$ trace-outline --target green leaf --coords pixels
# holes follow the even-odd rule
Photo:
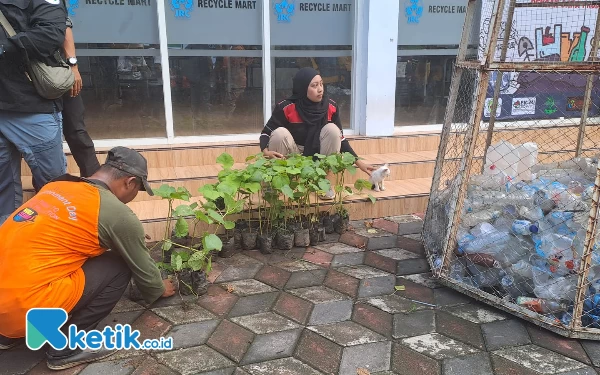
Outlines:
[[[315,157],[319,159],[323,159],[327,157],[326,156],[322,154],[317,154],[319,153],[313,155],[315,156]]]
[[[204,222],[208,224],[210,224],[210,219],[201,211],[197,210],[196,212],[195,210],[195,215],[197,220]]]
[[[395,285],[395,290],[398,291],[405,291],[406,289],[404,285],[397,285],[396,287]]]
[[[286,170],[288,174],[292,175],[296,175],[301,173],[301,170],[298,168],[293,167],[291,168],[287,168]]]
[[[207,184],[198,189],[200,190],[199,191],[206,199],[211,200],[215,200],[220,197],[223,195],[221,193],[216,191],[215,189],[215,185],[213,184]]]
[[[346,165],[351,165],[355,163],[356,159],[353,155],[347,152],[344,152],[342,156],[342,162]]]
[[[192,216],[194,215],[194,211],[191,207],[190,205],[180,205],[174,209],[174,216],[178,217],[187,216]]]
[[[301,175],[302,177],[307,178],[313,176],[315,173],[316,172],[314,168],[309,166],[306,166],[302,168]]]
[[[350,194],[353,194],[353,192],[351,188],[349,187],[345,187],[344,190]]]
[[[222,248],[222,242],[220,238],[217,235],[213,234],[209,234],[203,238],[203,248],[208,251],[216,250],[220,251]]]
[[[326,157],[326,161],[328,165],[332,167],[340,165],[339,164],[337,155],[333,154]]]
[[[373,204],[375,204],[376,200],[376,199],[373,195],[369,194],[368,193],[368,198],[370,199]]]
[[[235,228],[235,222],[231,221],[224,221],[223,224],[225,229],[230,230]]]
[[[318,182],[319,188],[322,190],[320,191],[328,192],[331,188],[331,183],[330,181],[326,179],[323,179]]]
[[[175,192],[172,192],[170,198],[173,199],[189,201],[191,194],[185,187],[178,187]]]
[[[190,258],[190,254],[186,251],[178,251],[173,254],[181,257],[183,262],[186,262]]]
[[[231,168],[234,164],[234,160],[232,156],[227,153],[222,153],[216,160],[217,163],[222,165],[224,169],[228,169]]]
[[[212,257],[208,257],[207,263],[205,268],[205,272],[208,273],[212,270]]]
[[[286,167],[278,165],[274,165],[272,169],[276,172],[284,172],[286,171]]]
[[[372,183],[371,182],[364,179],[358,179],[354,184],[355,189],[361,191],[364,189],[369,189],[372,187]]]
[[[318,174],[318,175],[322,176],[326,176],[327,174],[322,168],[318,167],[317,166],[316,170]]]
[[[231,195],[235,195],[235,194],[237,190],[237,186],[233,183],[229,181],[220,182],[216,189],[220,192]]]
[[[249,191],[253,193],[255,193],[261,190],[261,184],[257,182],[252,182],[244,184],[244,188]]]
[[[195,251],[191,256],[187,262],[188,266],[194,271],[198,271],[201,270],[205,262],[205,257],[202,251]]]
[[[210,218],[214,219],[216,221],[221,224],[223,224],[223,219],[221,215],[214,210],[211,209],[207,211],[207,212]]]
[[[292,189],[291,189],[289,185],[286,185],[282,187],[281,190],[284,195],[290,198],[292,198],[294,197],[294,193]]]
[[[179,217],[177,220],[175,227],[175,236],[180,238],[185,236],[189,234],[189,227],[187,222],[183,217]]]
[[[296,189],[297,191],[301,193],[305,193],[306,191],[306,187],[303,185],[298,185]]]
[[[176,192],[175,188],[166,184],[162,184],[158,189],[152,189],[153,192],[155,196],[157,196],[161,197],[165,199],[170,199],[171,195],[172,194]]]
[[[258,157],[256,156],[258,155],[251,155],[247,157],[246,157],[245,161],[248,162]]]
[[[275,189],[281,190],[284,186],[289,185],[290,182],[288,176],[278,175],[273,177],[272,184]]]
[[[183,260],[181,256],[178,254],[173,254],[171,260],[171,266],[172,266],[174,270],[178,271],[182,269],[183,264]]]
[[[352,165],[348,165],[346,168],[350,174],[355,175],[357,171],[356,167],[355,167]]]
[[[165,240],[161,247],[163,251],[167,251],[170,250],[173,245],[173,244],[169,239]]]

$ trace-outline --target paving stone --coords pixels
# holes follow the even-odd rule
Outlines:
[[[254,264],[247,265],[241,266],[229,266],[222,271],[215,281],[216,283],[220,283],[253,278],[262,267],[264,265],[258,261]]]
[[[398,234],[399,225],[395,222],[379,218],[381,219],[377,219],[373,220],[372,224],[374,228],[381,229],[394,234]]]
[[[322,267],[307,261],[303,260],[291,260],[286,261],[273,264],[273,266],[280,268],[284,270],[292,273],[297,272],[315,270],[321,270],[324,268]]]
[[[556,375],[597,375],[597,374],[596,370],[591,367],[585,367],[587,368],[583,368],[571,371],[565,372]]]
[[[320,269],[318,270],[314,270],[294,272],[292,274],[285,286],[285,289],[294,289],[315,286],[323,284],[327,274],[327,269]]]
[[[281,331],[258,335],[252,343],[245,356],[240,363],[242,365],[260,362],[292,356],[295,348],[300,336],[302,329],[299,328],[291,330]]]
[[[445,310],[451,314],[474,323],[479,324],[491,323],[496,321],[505,320],[507,319],[507,315],[503,313],[498,310],[493,310],[484,306],[480,304],[469,304],[467,305],[463,305],[445,308]]]
[[[441,366],[439,362],[435,360],[397,343],[393,343],[391,365],[391,370],[398,375],[415,375],[419,374],[428,375],[437,375],[441,374]]]
[[[581,343],[583,347],[592,361],[594,365],[600,367],[600,342],[596,341],[594,341],[582,340]]]
[[[284,292],[282,292],[279,297],[275,305],[273,310],[279,314],[295,321],[301,324],[306,324],[312,310],[313,304],[308,301]]]
[[[343,347],[327,339],[312,331],[304,329],[295,352],[295,356],[304,362],[317,369],[327,374],[337,374],[342,358]],[[319,353],[319,355],[315,355],[315,353]]]
[[[420,233],[418,234],[406,234],[402,235],[403,238],[407,238],[420,242],[422,242],[422,234]]]
[[[363,252],[359,253],[351,253],[345,254],[335,255],[331,264],[331,267],[351,266],[363,264],[366,254]]]
[[[430,288],[420,284],[418,284],[403,277],[396,278],[396,285],[404,286],[404,290],[400,291],[396,291],[395,294],[405,298],[430,304],[434,304],[434,290]]]
[[[9,350],[0,352],[0,374],[4,375],[25,374],[43,360],[43,364],[45,365],[45,351],[43,350],[34,351],[30,350],[24,345],[19,346]]]
[[[226,265],[218,263],[212,263],[212,267],[210,272],[207,275],[207,281],[212,284],[216,282],[216,281],[223,272],[227,267]]]
[[[415,222],[411,222],[399,224],[398,232],[398,235],[416,234],[420,234],[422,232],[423,228],[423,221],[413,221]]]
[[[227,267],[244,268],[242,267],[254,266],[258,265],[262,266],[262,262],[259,261],[247,255],[248,252],[244,251],[243,253],[237,253],[229,258],[217,258],[216,262],[223,265]]]
[[[121,298],[117,304],[113,309],[111,313],[119,313],[135,311],[142,310],[145,308],[141,305],[126,298]]]
[[[443,375],[494,375],[492,368],[490,359],[488,353],[480,353],[461,357],[447,359],[443,361]]]
[[[115,375],[128,375],[133,373],[135,369],[136,362],[130,359],[125,359],[121,360],[115,360],[111,361],[101,362],[92,363],[85,367],[79,374],[82,375],[104,375],[108,374]]]
[[[421,311],[415,311],[408,314],[395,314],[393,320],[393,338],[402,338],[423,335],[429,333],[435,332],[436,328],[435,317],[435,312],[432,310],[425,310]]]
[[[211,320],[207,321],[186,324],[178,325],[172,328],[166,336],[173,338],[173,345],[175,349],[186,348],[196,346],[204,345],[219,324],[219,320]]]
[[[481,350],[486,350],[485,344],[481,330],[481,325],[462,319],[443,311],[436,311],[436,329],[438,333],[445,335],[449,337],[469,344]]]
[[[431,309],[431,307],[424,305],[415,303],[407,299],[394,294],[395,295],[388,295],[377,297],[369,298],[364,302],[390,314],[407,313],[420,310]]]
[[[254,295],[264,293],[277,291],[272,287],[257,280],[251,279],[247,279],[245,280],[241,280],[220,284],[225,290],[230,289],[232,293],[238,296],[242,297]]]
[[[421,256],[425,256],[425,250],[423,245],[420,240],[415,240],[407,237],[403,237],[399,236],[396,245],[391,247],[397,247],[402,249],[407,250]]]
[[[426,355],[432,358],[439,360],[472,354],[479,352],[479,350],[466,344],[462,343],[440,334],[436,333],[431,333],[425,335],[407,338],[401,340],[401,343],[418,352]]]
[[[470,297],[449,288],[444,287],[442,288],[436,288],[434,291],[434,300],[436,305],[441,307],[448,306],[452,306],[470,303],[476,301]]]
[[[301,328],[301,326],[286,318],[271,312],[270,312],[244,316],[241,317],[231,318],[231,321],[249,330],[258,335]]]
[[[399,277],[398,280],[407,280],[426,287],[432,289],[442,288],[443,286],[435,279],[431,273],[427,272],[425,273],[421,273],[409,275],[404,275]]]
[[[428,272],[431,269],[429,264],[426,259],[418,258],[420,259],[413,259],[401,261],[398,261],[397,265],[397,269],[395,273],[397,275],[409,275],[420,274],[424,272]]]
[[[269,265],[266,265],[256,274],[255,279],[278,289],[282,289],[290,278],[291,273],[280,268]]]
[[[320,335],[343,347],[347,347],[378,342],[388,340],[383,336],[378,334],[352,321],[344,321],[337,323],[307,327],[307,329]]]
[[[152,309],[154,313],[175,325],[198,322],[215,319],[218,317],[198,305],[192,305],[188,307],[178,306],[171,306]]]
[[[352,320],[386,337],[391,338],[393,329],[393,315],[369,305],[362,303],[357,303],[354,308]]]
[[[87,364],[83,364],[78,366],[73,367],[69,369],[58,371],[49,369],[45,360],[43,360],[35,367],[26,373],[29,375],[77,375],[85,368]],[[3,370],[0,368],[0,374],[4,374]],[[0,361],[4,366],[4,362]]]
[[[535,345],[524,345],[526,346],[511,347],[492,352],[493,354],[518,364],[528,369],[536,371],[543,374],[557,374],[582,369],[587,367],[584,363],[576,361],[559,354]]]
[[[319,375],[319,372],[308,366],[295,358],[289,357],[287,358],[274,360],[245,366],[244,368],[252,375]]]
[[[253,259],[265,264],[272,264],[292,260],[301,259],[303,254],[298,255],[293,253],[288,254],[285,252],[280,250],[276,250],[271,254],[263,254],[258,250],[253,250],[251,251],[244,251],[244,255],[245,254]]]
[[[248,330],[238,325],[226,320],[223,320],[216,329],[207,342],[210,346],[229,358],[237,362],[241,361],[251,344],[254,338],[254,334]]]
[[[485,339],[487,350],[492,351],[509,346],[516,346],[530,344],[531,342],[529,335],[524,325],[518,320],[512,319],[510,320],[498,321],[490,323],[482,324],[481,328]]]
[[[197,304],[216,315],[222,316],[230,311],[237,301],[239,297],[232,293],[228,292],[218,285],[209,285],[207,293],[199,298]]]
[[[348,296],[323,286],[316,287],[312,287],[290,290],[289,293],[295,296],[303,299],[313,305],[312,310],[308,319],[308,324],[313,325],[332,323],[351,319],[353,302]]]
[[[333,255],[339,255],[365,252],[364,248],[362,249],[358,247],[349,245],[342,243],[333,243],[329,244],[320,244],[314,247],[317,249]]]
[[[236,303],[229,313],[228,316],[233,317],[255,314],[269,311],[275,302],[278,296],[279,292],[274,292],[272,293],[266,293],[245,297],[241,297]]]
[[[140,334],[139,339],[143,341],[143,340],[148,339],[158,339],[166,334],[171,328],[171,324],[157,315],[150,311],[145,311],[131,326],[132,330],[139,330]]]
[[[366,249],[368,241],[368,238],[364,237],[352,232],[347,232],[343,234],[342,234],[339,240],[341,243],[354,247],[361,249]]]
[[[137,302],[141,304],[146,308],[157,308],[169,306],[182,305],[182,303],[196,303],[199,297],[192,295],[187,296],[185,295],[181,296],[177,293],[170,297],[164,298],[160,298],[153,303],[154,304],[149,305],[142,301]]]
[[[366,249],[370,251],[375,250],[388,249],[397,247],[397,235],[390,235],[386,231],[386,236],[380,237],[375,237],[369,238],[368,243]]]
[[[177,373],[165,366],[157,362],[154,358],[148,356],[145,357],[140,366],[136,368],[132,375],[177,375]]]
[[[317,249],[311,247],[307,249],[307,250],[303,257],[303,259],[307,261],[323,267],[329,267],[333,259],[333,255]]]
[[[368,266],[354,266],[350,267],[342,267],[338,269],[338,271],[359,280],[358,298],[360,298],[376,296],[386,294],[390,294],[394,292],[395,281],[395,276]]]
[[[415,214],[409,214],[405,215],[398,215],[385,217],[386,220],[401,224],[416,222],[422,222],[423,220],[422,218]]]
[[[348,295],[353,298],[357,298],[360,280],[348,275],[339,272],[335,270],[330,270],[327,275],[322,285],[329,287],[329,288]]]
[[[251,374],[246,371],[238,367],[233,374],[234,375],[249,375]]]
[[[377,238],[389,236],[396,235],[396,233],[391,233],[387,231],[377,228],[373,227],[373,221],[356,220],[358,221],[350,221],[350,227],[349,231],[351,231],[358,235],[368,238]]]
[[[177,371],[183,375],[200,374],[231,374],[235,369],[235,363],[231,361],[213,349],[203,344],[203,346],[196,347],[158,354],[157,357],[160,362]],[[220,370],[220,372],[215,372]]]
[[[490,355],[490,356],[494,372],[495,375],[540,375],[540,372],[528,369],[516,363],[503,358],[493,354]]]
[[[136,310],[132,311],[116,313],[111,313],[107,316],[98,324],[97,329],[100,330],[107,326],[114,327],[118,324],[131,324],[143,314],[145,310]]]
[[[532,342],[532,343],[545,348],[556,352],[581,362],[588,364],[592,364],[585,350],[580,342],[576,340],[563,337],[548,330],[532,324],[528,324],[527,329]],[[595,357],[590,354],[591,359],[597,358],[600,365],[600,350]]]
[[[391,355],[391,341],[385,341],[383,342],[379,342],[348,347],[343,350],[342,359],[339,370],[341,374],[355,374],[360,367],[366,369],[370,372],[377,372],[387,370],[390,368]]]

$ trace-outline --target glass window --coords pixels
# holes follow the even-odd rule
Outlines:
[[[255,133],[260,132],[263,126],[262,60],[259,46],[229,45],[215,45],[201,50],[188,46],[183,50],[170,49],[170,70],[175,136],[192,136]]]

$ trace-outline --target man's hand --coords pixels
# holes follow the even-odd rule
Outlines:
[[[71,97],[75,97],[79,95],[82,89],[82,78],[77,67],[75,66],[71,68],[74,74],[75,78],[75,80],[73,86],[70,93]]]
[[[371,176],[371,172],[376,170],[378,169],[374,167],[369,164],[368,164],[361,160],[357,160],[355,164],[356,164],[356,166],[368,175]]]
[[[169,279],[165,279],[164,278],[163,283],[165,287],[165,291],[162,296],[164,298],[172,296],[175,294],[175,288],[171,280]]]
[[[263,151],[263,155],[268,159],[274,158],[277,159],[282,159],[286,158],[281,154],[273,151],[269,151],[266,147]]]

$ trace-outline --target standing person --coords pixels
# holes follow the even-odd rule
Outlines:
[[[7,350],[17,345],[26,334],[25,317],[30,308],[63,308],[69,315],[69,319],[61,328],[66,337],[70,324],[76,325],[78,331],[93,331],[102,320],[108,316],[122,296],[132,276],[145,301],[151,304],[160,298],[175,295],[174,287],[170,280],[163,279],[146,246],[144,230],[138,218],[126,204],[132,201],[141,190],[153,195],[147,180],[147,160],[136,151],[125,147],[116,147],[109,151],[105,164],[88,179],[66,174],[46,184],[37,195],[17,209],[0,229],[0,281],[0,350]],[[116,350],[101,349],[97,351],[66,348],[61,350],[49,349],[47,353],[47,366],[53,370],[61,370],[102,359],[116,352]]]
[[[62,105],[59,100],[48,100],[39,95],[27,73],[25,58],[36,59],[50,65],[57,66],[57,58],[65,38],[66,20],[67,16],[66,9],[60,1],[48,0],[32,0],[28,1],[0,0],[1,23],[8,23],[15,31],[16,35],[9,37],[5,26],[0,27],[0,226],[23,201],[20,164],[22,155],[32,171],[34,189],[38,191],[50,180],[64,174],[66,170],[66,161],[62,145]]]
[[[325,96],[322,76],[316,70],[310,67],[306,67],[299,70],[293,78],[293,95],[277,104],[271,117],[262,131],[260,137],[260,148],[266,158],[283,158],[289,154],[300,153],[306,156],[311,156],[317,153],[328,155],[341,152],[350,152],[353,156],[358,157],[343,134],[342,126],[337,105],[334,101]],[[375,168],[361,160],[354,162],[358,168],[369,175]],[[332,189],[322,198],[333,199],[335,195]]]
[[[83,101],[80,95],[82,88],[82,80],[81,75],[78,69],[74,38],[72,29],[73,25],[71,20],[67,17],[67,25],[63,47],[66,62],[70,65],[75,76],[75,81],[71,90],[63,95],[63,133],[72,155],[80,170],[81,177],[88,177],[95,173],[100,167],[96,154],[94,144],[87,131],[84,120],[84,115],[85,109]]]

